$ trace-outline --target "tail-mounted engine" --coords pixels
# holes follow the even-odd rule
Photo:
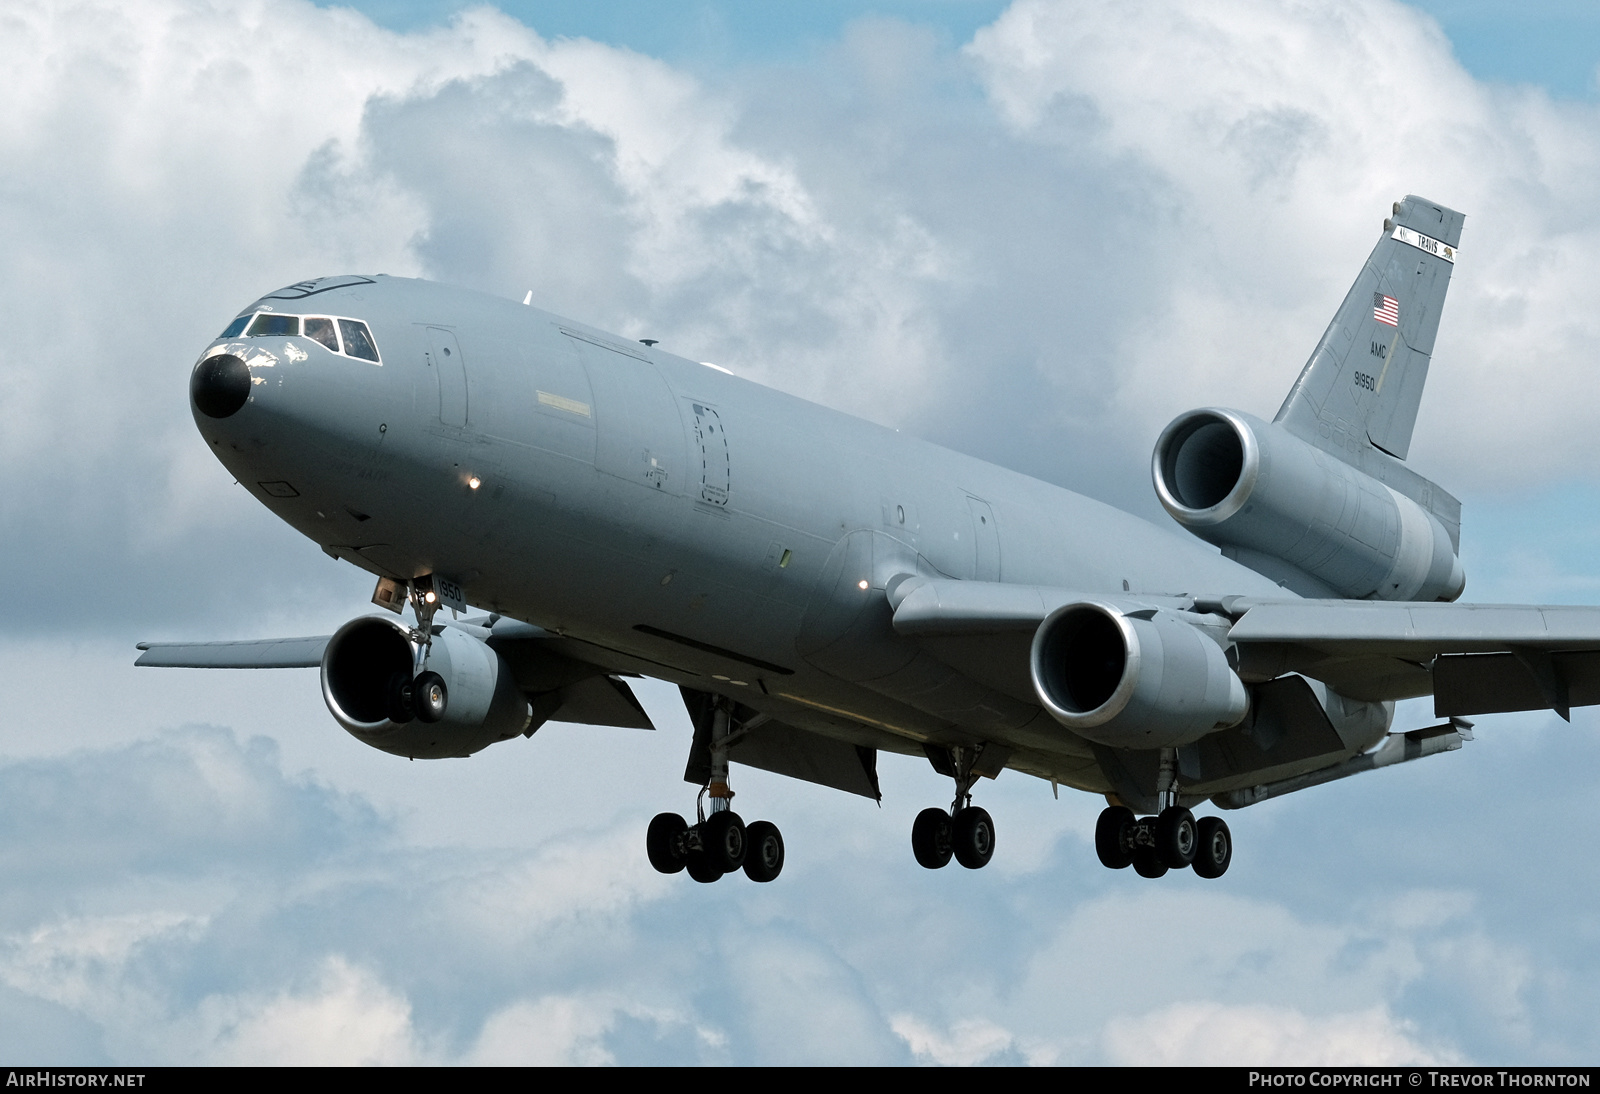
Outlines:
[[[340,725],[362,742],[389,753],[414,758],[467,756],[496,742],[522,734],[531,725],[532,711],[504,658],[486,643],[463,631],[449,626],[434,635],[424,665],[419,666],[419,650],[410,630],[398,621],[374,616],[357,618],[341,627],[327,644],[321,667],[322,692],[327,706]]]
[[[1172,517],[1195,535],[1222,548],[1225,553],[1304,594],[1389,600],[1454,601],[1463,590],[1465,577],[1451,537],[1439,520],[1410,498],[1275,425],[1237,411],[1211,408],[1187,412],[1169,424],[1158,439],[1153,456],[1153,477],[1160,501]],[[1292,580],[1306,574],[1312,582]]]
[[[1156,609],[1128,610],[1100,601],[1083,601],[1062,606],[1043,620],[1032,643],[1030,665],[1033,684],[1041,703],[1059,722],[1088,740],[1115,748],[1143,749],[1178,746],[1241,722],[1250,709],[1246,688],[1230,666],[1219,643],[1178,613]]]

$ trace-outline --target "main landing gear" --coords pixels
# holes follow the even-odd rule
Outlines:
[[[917,862],[927,869],[938,869],[947,865],[953,856],[964,868],[978,869],[988,864],[995,850],[995,831],[992,819],[986,810],[971,804],[971,786],[983,772],[978,762],[985,746],[959,746],[946,749],[929,747],[929,756],[937,771],[955,778],[956,794],[949,811],[934,807],[921,811],[913,822],[912,847]]]
[[[1159,815],[1137,818],[1131,810],[1121,805],[1110,806],[1099,815],[1094,842],[1100,862],[1111,870],[1132,866],[1140,876],[1157,879],[1172,869],[1190,868],[1203,878],[1221,878],[1231,862],[1232,842],[1227,824],[1218,817],[1195,818],[1191,812],[1177,803],[1177,785],[1175,775],[1175,749],[1163,749],[1158,784]]]
[[[746,826],[735,812],[728,808],[716,809],[717,803],[726,803],[727,798],[713,798],[713,812],[691,826],[679,814],[663,813],[653,818],[647,831],[646,846],[651,865],[660,872],[669,874],[685,871],[697,882],[710,883],[741,869],[751,881],[770,882],[778,877],[784,864],[784,844],[778,828],[770,822],[758,821]]]
[[[733,793],[728,784],[728,747],[754,726],[753,721],[734,729],[731,702],[724,697],[685,693],[696,728],[696,739],[689,766],[690,773],[703,772],[706,777],[697,804],[697,822],[691,826],[678,814],[662,813],[653,818],[646,833],[646,849],[651,866],[661,873],[670,874],[686,871],[696,882],[709,883],[741,869],[750,880],[765,883],[776,879],[781,872],[786,854],[778,826],[763,820],[746,825],[731,808]],[[705,799],[710,798],[710,814],[705,811]]]

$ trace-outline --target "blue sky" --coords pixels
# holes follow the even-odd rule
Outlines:
[[[936,29],[954,43],[967,42],[979,28],[995,20],[1007,5],[995,0],[909,0],[866,4],[827,0],[808,4],[713,2],[665,4],[626,0],[604,3],[526,0],[497,6],[548,36],[588,37],[654,56],[708,75],[755,64],[799,61],[837,39],[845,24],[864,17],[892,17]],[[1531,0],[1522,4],[1495,0],[1429,0],[1412,5],[1440,22],[1463,66],[1481,79],[1537,85],[1562,98],[1593,99],[1596,93],[1595,67],[1600,63],[1600,12],[1581,0]],[[350,5],[386,27],[407,30],[442,22],[473,4],[421,0],[368,0]]]
[[[274,521],[203,451],[183,397],[192,358],[238,307],[273,286],[342,269],[436,277],[544,306],[1087,492],[1164,523],[1147,480],[1150,443],[1177,412],[1217,404],[1270,416],[1370,248],[1391,200],[1417,191],[1469,214],[1411,463],[1462,497],[1469,600],[1600,601],[1600,392],[1591,381],[1600,288],[1600,34],[1589,6],[1249,0],[878,4],[524,5],[495,10],[373,2],[362,16],[291,0],[153,0],[135,7],[90,3],[9,7],[15,41],[0,142],[0,287],[11,301],[0,340],[0,549],[16,571],[2,648],[14,681],[0,760],[0,1058],[45,1062],[1574,1062],[1594,1059],[1600,866],[1582,843],[1598,766],[1595,713],[1489,717],[1462,751],[1231,814],[1240,853],[1221,883],[1103,871],[1089,841],[1099,801],[1010,773],[980,791],[999,828],[997,860],[982,873],[920,871],[908,853],[910,819],[949,789],[923,762],[883,759],[884,806],[743,772],[740,799],[783,825],[791,859],[779,884],[697,886],[647,870],[641,836],[653,812],[693,807],[681,773],[689,726],[670,687],[641,685],[657,733],[556,725],[463,762],[402,764],[343,735],[321,705],[314,674],[134,671],[136,640],[326,633],[368,608],[371,580]],[[1397,728],[1428,724],[1427,704],[1408,704]]]

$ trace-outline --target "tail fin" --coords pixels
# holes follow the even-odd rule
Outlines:
[[[1358,439],[1399,460],[1406,459],[1464,219],[1464,215],[1416,196],[1408,196],[1393,206],[1393,219],[1385,221],[1383,234],[1274,420],[1298,437],[1351,463],[1352,442]]]

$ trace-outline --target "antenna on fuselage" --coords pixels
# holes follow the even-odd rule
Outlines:
[[[527,293],[523,302],[525,306],[531,306],[533,293],[531,288]]]

